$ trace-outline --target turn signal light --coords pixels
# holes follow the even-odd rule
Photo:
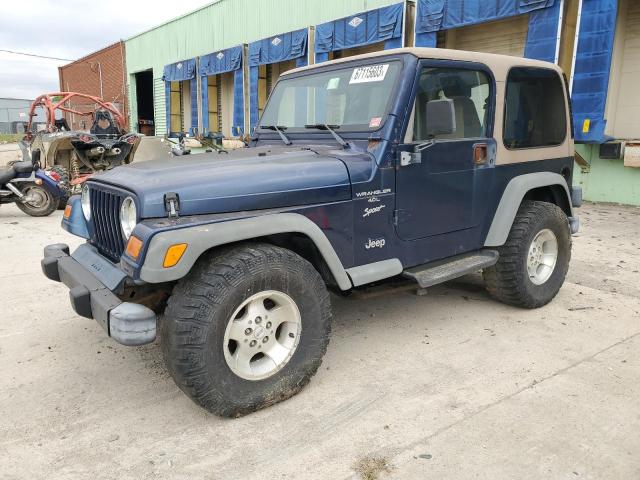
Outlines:
[[[63,215],[65,219],[69,219],[71,215],[72,210],[72,206],[69,204],[67,204],[65,208],[64,213]]]
[[[143,244],[142,240],[132,235],[129,239],[126,248],[126,252],[129,256],[135,260],[137,260],[140,254]]]
[[[163,267],[168,268],[175,266],[180,260],[187,248],[187,243],[181,243],[172,245],[168,248],[164,258]]]
[[[488,155],[487,154],[487,144],[475,144],[474,147],[474,163],[477,165],[482,165],[486,164]]]

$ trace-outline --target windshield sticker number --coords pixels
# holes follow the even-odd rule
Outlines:
[[[376,65],[360,67],[355,68],[350,79],[349,84],[363,83],[372,82],[376,82],[383,81],[386,75],[387,69],[388,71],[389,64],[382,65]]]

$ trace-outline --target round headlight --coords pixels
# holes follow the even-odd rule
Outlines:
[[[87,184],[85,184],[82,189],[81,196],[81,205],[84,217],[88,221],[90,220],[91,216],[90,199],[89,188]]]
[[[120,220],[122,231],[126,239],[129,238],[133,230],[136,225],[136,219],[137,215],[136,208],[134,200],[130,197],[126,197],[123,202],[121,206],[120,213]]]

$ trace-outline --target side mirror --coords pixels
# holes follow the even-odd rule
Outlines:
[[[453,100],[449,99],[443,99],[439,100],[431,100],[426,103],[426,133],[428,137],[439,135],[456,133],[456,128],[455,109]]]

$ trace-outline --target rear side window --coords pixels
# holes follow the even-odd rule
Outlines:
[[[553,70],[536,68],[512,68],[509,73],[506,86],[504,123],[503,136],[505,146],[510,149],[515,149],[552,146],[559,145],[565,140],[567,130],[563,85],[557,73]]]

